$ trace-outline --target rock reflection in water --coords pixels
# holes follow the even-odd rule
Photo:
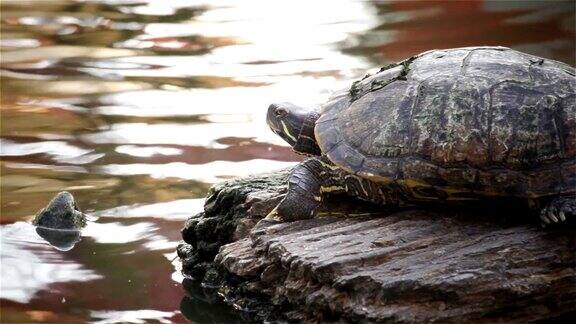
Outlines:
[[[77,230],[71,230],[55,229],[40,227],[36,227],[36,233],[44,239],[51,245],[61,251],[68,251],[72,249],[81,239],[81,232]]]

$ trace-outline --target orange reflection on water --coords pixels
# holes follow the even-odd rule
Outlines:
[[[399,60],[417,53],[437,48],[448,48],[483,45],[494,45],[514,47],[539,55],[558,59],[570,64],[574,64],[576,25],[573,1],[507,1],[485,0],[451,1],[431,0],[426,1],[402,0],[379,4],[380,13],[388,11],[413,15],[417,18],[382,23],[372,31],[392,33],[392,40],[381,45],[377,44],[366,46],[389,60]]]

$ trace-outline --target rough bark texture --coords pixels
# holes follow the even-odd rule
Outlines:
[[[283,197],[286,191],[286,183],[289,170],[284,170],[276,173],[263,176],[255,176],[222,183],[211,188],[208,194],[203,211],[187,220],[182,231],[183,240],[188,244],[180,246],[178,251],[182,260],[183,272],[196,278],[203,278],[208,270],[212,269],[214,258],[221,246],[248,236],[250,230]]]
[[[501,216],[527,212],[509,210],[416,209],[382,212],[375,212],[374,206],[360,204],[354,200],[337,198],[327,202],[319,218],[252,229],[254,225],[272,209],[284,195],[287,170],[273,174],[252,177],[220,184],[211,191],[204,212],[188,220],[183,230],[184,243],[178,247],[184,274],[203,281],[204,285],[216,287],[227,302],[259,319],[289,319],[301,321],[332,321],[405,322],[478,320],[507,322],[552,319],[567,319],[576,314],[576,278],[575,233],[573,229],[546,231],[526,220],[530,216],[508,217]],[[352,214],[361,216],[338,217]]]

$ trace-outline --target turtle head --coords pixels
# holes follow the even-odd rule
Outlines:
[[[46,228],[53,229],[78,230],[86,225],[86,217],[79,209],[73,197],[69,192],[64,191],[57,194],[50,202],[47,206],[38,213],[33,221],[33,225]]]
[[[269,106],[267,114],[267,122],[272,131],[278,135],[291,145],[295,152],[307,155],[320,155],[321,153],[316,141],[314,133],[315,122],[319,118],[319,114],[314,110],[301,107],[288,103],[277,103]]]

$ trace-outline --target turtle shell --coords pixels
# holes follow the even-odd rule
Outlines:
[[[321,117],[316,121],[315,134],[321,151],[337,166],[362,177],[381,182],[400,182],[411,188],[441,188],[453,198],[465,198],[471,195],[508,195],[522,197],[538,197],[576,191],[576,72],[574,68],[559,62],[541,58],[503,47],[471,47],[426,52],[383,68],[377,73],[354,83],[351,88],[335,94],[321,109]]]

